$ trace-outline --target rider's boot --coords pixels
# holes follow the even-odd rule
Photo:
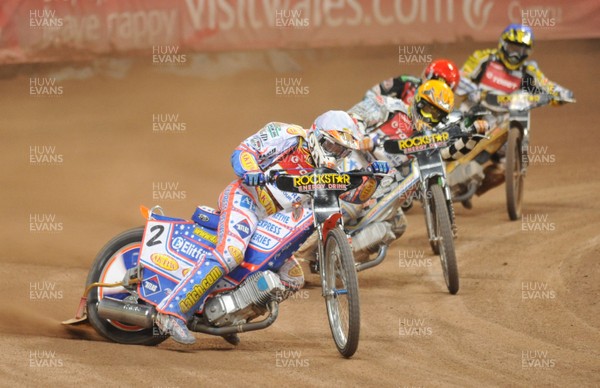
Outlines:
[[[196,340],[195,338],[188,329],[185,321],[172,315],[160,313],[158,313],[155,320],[156,325],[158,326],[162,333],[166,333],[170,335],[175,341],[184,344],[194,344]]]
[[[317,255],[317,248],[318,232],[316,231],[303,243],[295,254],[296,257],[304,260],[308,262],[312,273],[318,273],[318,263],[316,255]]]
[[[505,170],[503,165],[499,164],[493,164],[493,165],[486,167],[484,171],[485,176],[480,187],[478,189],[476,193],[479,196],[483,194],[491,189],[500,185],[505,182]]]
[[[407,228],[408,224],[407,218],[405,216],[402,208],[398,208],[397,213],[394,217],[392,221],[392,231],[397,239],[401,237],[405,232]],[[412,203],[411,201],[411,205],[412,207]]]

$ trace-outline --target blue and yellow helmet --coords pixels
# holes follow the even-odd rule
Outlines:
[[[499,57],[507,68],[514,70],[521,66],[530,54],[533,46],[533,33],[530,27],[517,24],[512,24],[505,28],[501,35],[498,48],[499,52]]]

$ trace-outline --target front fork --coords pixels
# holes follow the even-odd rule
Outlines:
[[[439,184],[443,190],[445,198],[452,229],[453,236],[457,238],[457,226],[455,220],[455,216],[451,193],[450,188],[447,183],[445,177],[440,176],[429,179],[431,180],[422,182],[423,199],[424,197],[423,206],[426,217],[428,232],[432,240],[437,238],[436,232],[434,229],[434,224],[433,215],[431,207],[430,194],[430,186],[434,184]]]
[[[525,176],[527,168],[529,164],[529,133],[530,111],[526,111],[528,112],[512,113],[510,119],[510,127],[517,127],[521,132],[521,175]]]

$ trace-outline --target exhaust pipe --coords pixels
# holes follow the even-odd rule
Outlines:
[[[145,328],[152,328],[154,324],[154,320],[156,313],[154,306],[137,304],[123,301],[111,298],[104,297],[98,304],[98,314],[100,318],[113,320],[132,325],[139,326]]]
[[[244,323],[233,326],[219,327],[214,327],[199,323],[197,320],[193,321],[189,326],[192,331],[211,335],[222,336],[238,333],[260,330],[264,329],[270,326],[274,323],[278,316],[279,309],[277,301],[271,301],[267,306],[269,310],[269,315],[264,320],[257,322]]]

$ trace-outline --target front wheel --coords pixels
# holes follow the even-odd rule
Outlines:
[[[446,199],[441,186],[436,184],[431,186],[432,204],[434,216],[433,218],[434,224],[434,231],[444,276],[445,282],[450,293],[455,295],[459,289],[459,281],[456,255],[452,230]]]
[[[326,240],[324,262],[324,294],[330,327],[337,349],[344,357],[349,358],[357,351],[360,331],[360,309],[358,283],[352,251],[346,236],[341,228],[337,227],[329,232]]]
[[[168,336],[161,335],[159,330],[147,329],[117,321],[102,318],[98,315],[97,302],[106,296],[112,298],[145,304],[128,290],[122,287],[95,287],[89,292],[86,306],[89,322],[99,334],[112,341],[125,344],[150,345],[156,345],[164,341]],[[123,232],[115,237],[104,246],[97,256],[86,280],[86,287],[92,283],[115,283],[121,281],[125,275],[125,271],[138,265],[139,254],[143,236],[144,228],[140,227]]]
[[[507,210],[511,221],[521,218],[521,209],[523,193],[524,179],[522,161],[523,156],[521,147],[522,141],[521,131],[514,127],[509,130],[507,146],[505,176],[506,184]]]

